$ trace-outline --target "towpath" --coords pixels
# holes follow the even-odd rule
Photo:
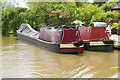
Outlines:
[[[119,47],[120,49],[120,35],[112,34],[114,35],[111,35],[110,39],[114,40],[115,42],[114,46],[117,48]]]

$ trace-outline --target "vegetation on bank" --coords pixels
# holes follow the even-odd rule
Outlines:
[[[107,22],[106,19],[108,18],[117,19],[118,16],[120,16],[120,13],[116,12],[118,11],[111,11],[111,8],[117,3],[115,2],[108,2],[104,3],[104,2],[97,3],[79,2],[28,2],[27,4],[29,8],[14,7],[13,5],[11,6],[10,4],[8,7],[8,4],[6,9],[5,5],[6,7],[6,4],[3,4],[2,7],[3,7],[2,14],[2,35],[5,36],[10,36],[12,34],[14,36],[16,36],[16,31],[20,26],[23,23],[27,23],[31,25],[35,30],[37,30],[39,26],[45,26],[47,25],[47,21],[48,19],[52,19],[54,20],[54,24],[51,25],[54,26],[61,24],[59,22],[59,17],[61,14],[62,18],[62,24],[69,25],[74,21],[77,20],[81,21],[87,24],[89,24],[91,22],[98,21],[102,21]]]

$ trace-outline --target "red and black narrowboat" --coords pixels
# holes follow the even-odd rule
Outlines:
[[[100,51],[112,51],[113,49],[113,43],[114,45],[113,41],[108,38],[108,34],[106,30],[106,27],[94,27],[91,26],[87,27],[79,27],[78,29],[80,36],[80,41],[81,39],[84,43],[84,48],[85,50]]]
[[[24,24],[26,23],[22,24],[18,30],[17,31],[18,40],[20,40],[36,44],[36,45],[41,46],[49,50],[54,52],[69,53],[78,53],[83,52],[84,48],[83,47],[83,42],[80,38],[80,36],[77,28],[75,27],[68,27],[64,26],[60,27],[41,27],[38,32],[33,29],[29,24]]]

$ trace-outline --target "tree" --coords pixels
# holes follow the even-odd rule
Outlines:
[[[39,26],[44,26],[48,25],[46,24],[48,19],[54,19],[54,21],[59,27],[59,16],[61,15],[63,18],[63,24],[66,25],[70,25],[72,21],[79,20],[87,24],[94,21],[104,21],[108,18],[116,19],[120,15],[119,13],[114,11],[112,13],[110,10],[111,8],[115,3],[106,2],[106,3],[102,5],[94,3],[82,2],[75,2],[77,1],[69,2],[27,2],[27,4],[29,7],[30,8],[25,8],[15,7],[13,4],[13,3],[8,4],[8,2],[4,2],[3,0],[3,4],[1,4],[3,8],[2,13],[2,35],[7,36],[9,36],[9,33],[12,33],[15,37],[17,30],[22,23],[26,23],[31,25],[35,30],[37,30]],[[56,24],[52,25],[53,26]]]
[[[75,12],[75,18],[86,23],[87,24],[89,24],[91,22],[92,16],[96,14],[101,13],[101,12],[100,8],[96,5],[92,5],[91,3],[84,3],[83,6],[78,8]]]
[[[47,19],[49,18],[49,14],[51,12],[51,7],[50,7],[51,6],[51,3],[48,3],[48,2],[29,2],[28,5],[30,8],[31,9],[31,13],[32,13],[31,15],[28,16],[34,16],[34,18],[33,17],[31,21],[33,22],[34,21],[36,25],[33,26],[41,26],[42,24],[46,23]],[[32,15],[33,14],[33,15]]]
[[[101,6],[101,9],[105,11],[105,12],[110,11],[112,7],[117,3],[115,2],[107,2]]]
[[[98,22],[96,21],[100,21],[105,22],[107,18],[112,18],[114,20],[115,18],[116,20],[119,14],[119,12],[113,11],[108,11],[103,13],[97,14],[96,14],[92,20],[93,21]]]
[[[14,35],[16,35],[16,32],[19,27],[24,20],[23,18],[19,18],[19,14],[26,11],[28,9],[24,8],[8,8],[10,9],[5,9],[4,13],[3,11],[2,14],[2,35],[7,36],[9,36],[10,32],[11,33]],[[25,18],[25,17],[24,16],[24,18]]]

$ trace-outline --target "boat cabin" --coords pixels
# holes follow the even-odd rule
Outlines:
[[[61,27],[41,27],[40,29],[39,36],[38,38],[43,40],[51,42],[60,44],[71,43],[82,40],[83,41],[95,41],[104,40],[104,39],[108,38],[107,32],[106,31],[106,27],[93,27],[91,26],[87,27],[89,26],[83,27],[78,27],[74,26],[76,27],[65,26],[65,25]]]

